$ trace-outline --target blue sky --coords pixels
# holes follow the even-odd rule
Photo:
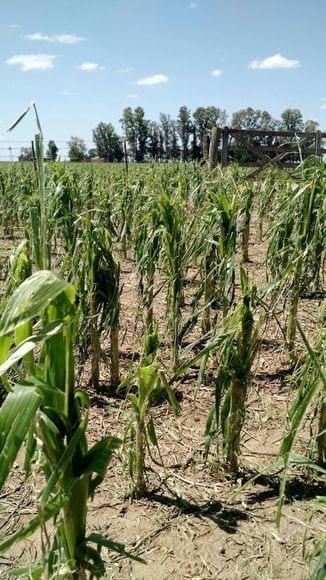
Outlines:
[[[326,0],[160,0],[9,0],[1,3],[0,67],[1,71],[0,114],[0,147],[6,146],[5,140],[28,140],[33,136],[34,126],[32,117],[26,120],[9,136],[4,131],[12,121],[32,100],[36,100],[46,138],[64,142],[72,135],[81,136],[91,147],[92,130],[99,121],[111,122],[118,128],[122,109],[127,106],[143,105],[147,117],[156,120],[161,111],[176,116],[179,106],[186,105],[193,110],[198,106],[214,105],[227,109],[228,113],[249,106],[267,110],[277,118],[286,107],[300,108],[305,118],[315,119],[326,130],[326,80],[325,57]],[[2,148],[0,153],[2,157],[8,153]]]

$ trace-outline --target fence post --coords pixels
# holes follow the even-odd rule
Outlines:
[[[32,158],[35,172],[37,176],[37,167],[35,151],[34,145],[34,141],[32,139],[31,144]]]
[[[222,168],[226,167],[228,164],[228,138],[229,136],[228,131],[228,127],[225,127],[222,131],[222,147],[221,160],[221,164]]]
[[[203,149],[202,153],[203,157],[203,160],[206,161],[209,159],[209,155],[210,141],[209,135],[205,135],[203,141]]]
[[[216,125],[212,129],[211,133],[211,137],[209,149],[209,158],[210,168],[213,169],[217,164],[217,156],[219,141],[219,135],[220,133]]]
[[[127,150],[126,141],[124,138],[123,145],[124,156],[125,168],[127,175],[128,173],[128,157]]]
[[[322,140],[321,131],[317,131],[316,133],[315,142],[315,155],[320,158],[321,158],[321,144]]]

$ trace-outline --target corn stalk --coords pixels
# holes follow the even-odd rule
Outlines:
[[[256,298],[256,288],[249,290],[247,277],[243,269],[241,269],[241,277],[243,297],[240,303],[236,308],[225,320],[222,330],[217,338],[219,366],[215,387],[215,404],[208,416],[205,432],[206,448],[207,455],[213,438],[222,430],[223,452],[227,468],[236,473],[238,469],[238,463],[241,433],[245,418],[247,394],[251,381],[251,369],[260,345],[259,333],[262,318],[255,324],[253,314]]]
[[[173,391],[165,377],[156,359],[157,352],[159,345],[158,334],[155,332],[146,336],[144,340],[144,344],[143,355],[137,373],[137,393],[130,393],[129,397],[132,405],[133,417],[128,425],[125,436],[125,444],[127,445],[129,436],[128,461],[128,469],[133,482],[132,496],[138,498],[144,496],[146,492],[146,482],[145,478],[146,460],[146,449],[150,455],[150,445],[154,446],[160,455],[158,439],[156,433],[154,419],[150,411],[152,406],[165,391],[170,404],[175,415],[179,414],[180,408]]]

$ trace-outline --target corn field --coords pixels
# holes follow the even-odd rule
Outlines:
[[[326,562],[325,532],[326,416],[325,332],[325,203],[326,163],[311,157],[291,171],[268,169],[255,180],[246,179],[246,170],[233,165],[224,170],[194,163],[99,165],[43,162],[42,135],[35,135],[36,163],[0,164],[1,263],[0,344],[0,570],[4,577],[45,578],[290,578],[324,578]]]

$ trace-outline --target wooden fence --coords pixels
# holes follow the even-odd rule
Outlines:
[[[222,168],[235,161],[240,165],[258,167],[253,176],[269,165],[280,168],[293,167],[308,156],[313,155],[321,158],[326,152],[326,148],[323,148],[323,139],[326,139],[326,132],[304,132],[282,131],[246,130],[213,127],[209,147],[209,160],[213,167],[220,161]]]

